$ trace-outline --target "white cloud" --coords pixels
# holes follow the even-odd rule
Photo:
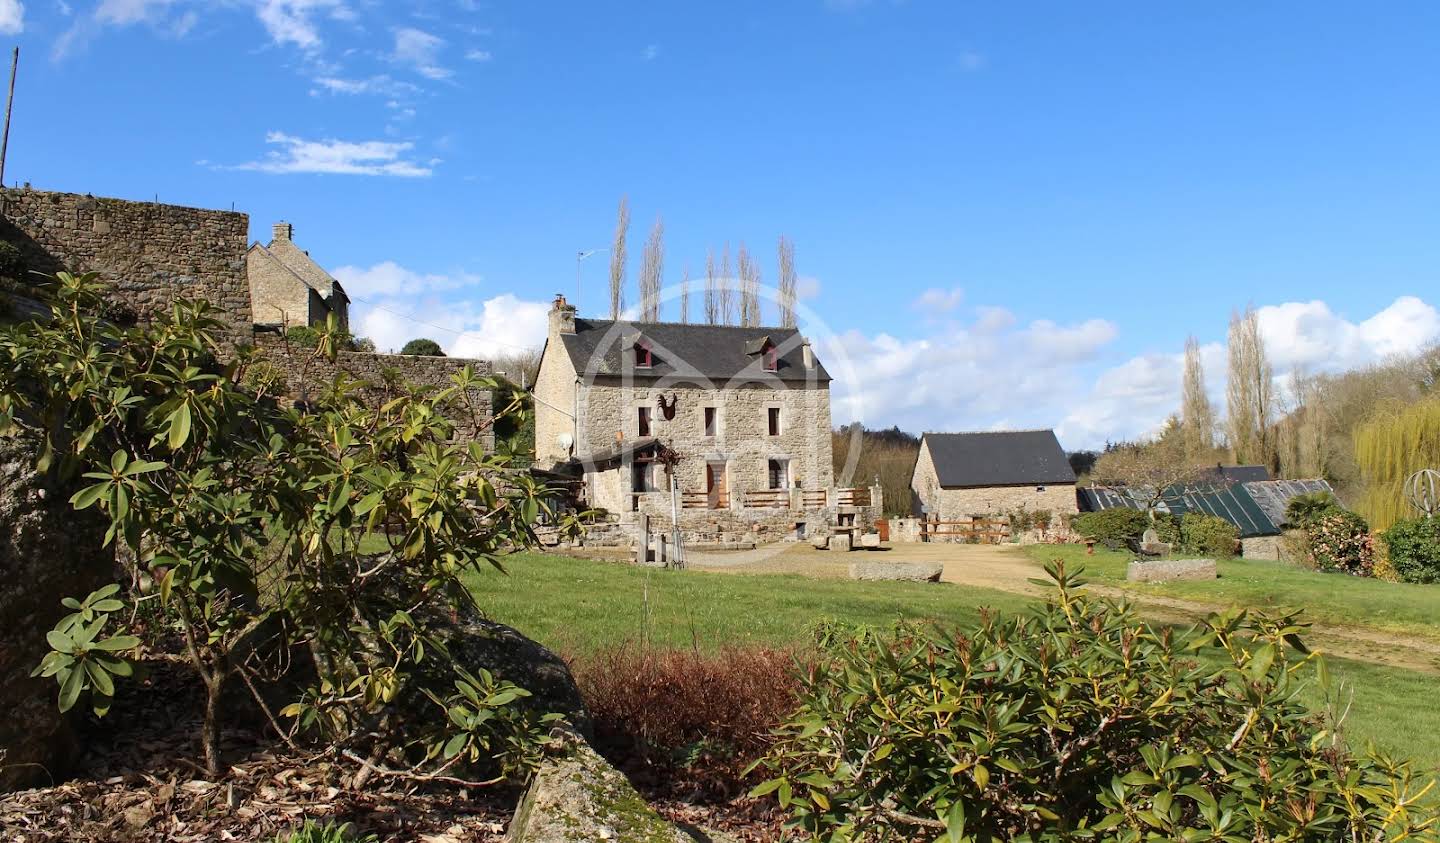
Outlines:
[[[1405,295],[1370,317],[1355,323],[1337,314],[1324,301],[1290,302],[1257,308],[1257,316],[1279,394],[1284,394],[1292,372],[1337,372],[1381,361],[1391,356],[1417,352],[1440,339],[1440,311],[1416,297]],[[1172,353],[1152,353],[1135,357],[1100,373],[1089,393],[1071,407],[1060,427],[1061,437],[1068,447],[1094,447],[1108,440],[1127,439],[1154,433],[1171,413],[1178,411],[1183,357],[1178,350]],[[1201,346],[1202,362],[1213,405],[1223,415],[1226,362],[1226,349],[1220,341]]]
[[[913,302],[916,308],[926,311],[944,313],[952,311],[960,305],[964,298],[963,290],[958,287],[949,289],[931,288],[926,290]]]
[[[1083,397],[1087,360],[1116,336],[1114,325],[1097,319],[1064,326],[1040,319],[1017,329],[1007,311],[984,307],[969,324],[950,320],[934,335],[905,339],[885,334],[871,337],[854,331],[816,341],[824,363],[834,378],[832,402],[836,424],[854,420],[887,427],[896,424],[911,431],[988,429],[1003,421],[1026,427],[1053,427],[1063,416],[1069,400]]]
[[[166,10],[173,4],[173,0],[103,0],[96,8],[94,18],[101,23],[121,26],[154,19],[157,14]]]
[[[481,49],[469,49],[465,55],[465,59],[474,62],[490,62],[494,57],[490,51]]]
[[[22,32],[24,28],[24,14],[25,8],[21,0],[0,0],[0,33],[12,35]]]
[[[479,283],[482,279],[478,276],[463,272],[450,275],[420,273],[406,268],[392,261],[385,261],[365,268],[347,265],[334,269],[333,274],[351,295],[362,297],[377,297],[412,296]]]
[[[265,141],[280,148],[270,151],[262,160],[238,165],[232,168],[278,174],[311,173],[413,177],[431,176],[435,160],[421,164],[403,157],[413,149],[413,143],[377,141],[351,142],[332,139],[309,141],[280,132],[270,132]]]
[[[451,357],[487,359],[542,347],[548,323],[548,303],[523,300],[512,294],[507,293],[482,301],[477,308],[472,302],[428,300],[417,303],[415,299],[380,299],[379,306],[357,303],[352,321],[357,335],[373,339],[380,350],[398,351],[410,340],[422,337],[434,338]]]
[[[404,27],[394,30],[395,43],[391,57],[395,62],[409,66],[427,78],[439,80],[450,77],[454,72],[439,65],[439,53],[445,43],[443,39],[435,35],[413,27]]]
[[[323,14],[338,20],[347,20],[353,18],[353,12],[340,0],[261,0],[257,10],[257,16],[273,41],[279,44],[291,44],[304,50],[313,50],[322,46],[322,39],[315,22],[317,16]]]
[[[808,276],[802,275],[797,277],[796,282],[796,295],[797,301],[802,301],[811,300],[819,297],[822,287],[821,280],[813,276]]]
[[[654,43],[648,45],[642,50],[641,57],[643,61],[652,61],[657,58],[660,52],[660,48],[658,44],[652,44]]]
[[[312,93],[328,93],[346,95],[360,95],[369,94],[387,97],[394,101],[396,109],[401,106],[397,99],[413,96],[419,92],[419,88],[411,83],[394,79],[385,73],[365,78],[348,78],[337,76],[324,75],[317,77],[314,81],[316,88]]]

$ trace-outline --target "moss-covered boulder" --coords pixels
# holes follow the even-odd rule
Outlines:
[[[516,811],[508,832],[508,843],[594,843],[599,840],[620,843],[694,843],[694,839],[669,823],[649,806],[624,776],[601,757],[577,734],[567,730],[559,733],[550,755],[540,768]]]

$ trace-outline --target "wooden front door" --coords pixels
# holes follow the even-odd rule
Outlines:
[[[879,519],[876,523],[877,531],[881,542],[889,542],[889,524],[887,519]]]
[[[706,489],[708,506],[712,509],[719,509],[728,506],[728,496],[726,492],[726,465],[722,462],[706,462]]]

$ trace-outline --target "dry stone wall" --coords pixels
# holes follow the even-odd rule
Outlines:
[[[378,402],[385,393],[383,387],[390,374],[407,384],[443,388],[452,385],[452,376],[468,365],[478,374],[487,375],[492,371],[490,362],[474,359],[352,352],[340,352],[334,363],[315,355],[312,350],[292,345],[274,333],[255,333],[254,343],[264,356],[265,362],[279,370],[286,380],[288,394],[299,401],[330,382],[341,373],[374,386],[361,394]],[[493,448],[492,397],[489,392],[476,390],[469,395],[476,416],[481,422],[481,430],[476,431],[470,419],[455,419],[458,437],[464,441],[480,440],[488,451]]]
[[[121,313],[143,319],[168,309],[174,298],[204,299],[219,309],[234,342],[246,341],[249,335],[250,303],[244,258],[248,239],[247,214],[27,189],[0,189],[0,238],[17,246],[27,269],[50,274],[61,270],[96,271],[113,284],[110,296]]]

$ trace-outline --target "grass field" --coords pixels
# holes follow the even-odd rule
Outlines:
[[[1069,564],[1084,564],[1087,577],[1095,582],[1145,593],[1223,605],[1235,605],[1265,609],[1302,608],[1308,620],[1340,626],[1363,627],[1440,641],[1440,587],[1386,582],[1380,580],[1314,572],[1283,563],[1262,560],[1230,559],[1217,561],[1217,580],[1162,583],[1133,583],[1125,581],[1125,569],[1133,554],[1099,549],[1090,557],[1077,545],[1027,547],[1027,553],[1039,562],[1061,556]]]
[[[627,565],[539,554],[521,554],[505,558],[508,576],[493,571],[471,576],[470,583],[479,602],[494,619],[512,625],[555,650],[582,658],[595,650],[628,642],[636,646],[715,648],[751,644],[805,646],[816,623],[836,618],[885,628],[898,617],[962,624],[975,620],[983,607],[1005,612],[1022,610],[1034,600],[1012,593],[944,584],[859,583],[781,575],[738,575],[650,570]],[[1347,724],[1349,739],[1359,746],[1370,740],[1385,751],[1414,758],[1430,769],[1440,769],[1440,709],[1434,702],[1440,678],[1433,674],[1335,660],[1330,671],[1355,696]],[[1091,567],[1098,579],[1108,579],[1104,564]],[[1312,704],[1319,704],[1318,694],[1311,693]]]

